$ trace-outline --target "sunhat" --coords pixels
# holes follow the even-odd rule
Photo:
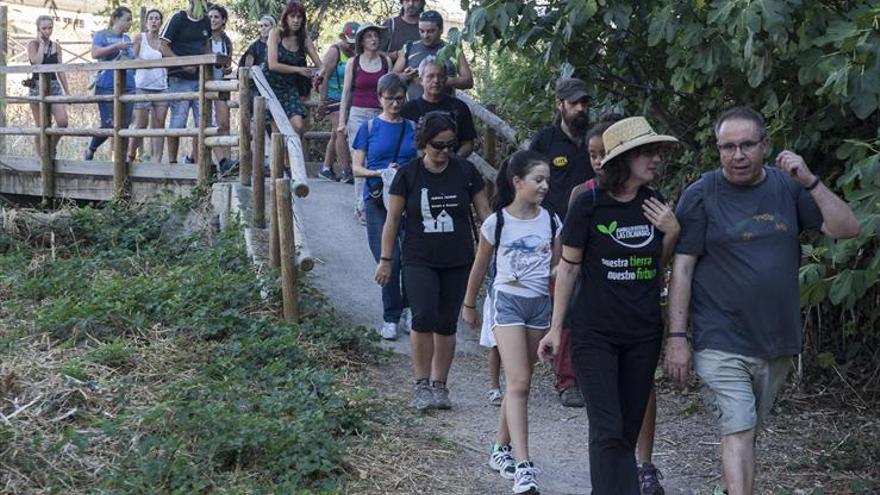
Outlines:
[[[342,30],[341,35],[347,43],[352,44],[356,43],[356,34],[360,26],[359,23],[350,21],[345,23]]]
[[[654,143],[677,143],[678,139],[672,136],[657,134],[644,117],[638,116],[623,119],[610,126],[602,135],[603,143],[606,151],[606,155],[602,162],[602,168],[617,157],[628,151],[641,146]]]
[[[374,24],[370,23],[366,23],[359,26],[357,30],[356,39],[356,52],[360,54],[363,52],[362,45],[362,38],[365,33],[370,30],[376,30],[380,37],[379,46],[383,46],[384,39],[387,29],[385,26],[381,26]]]

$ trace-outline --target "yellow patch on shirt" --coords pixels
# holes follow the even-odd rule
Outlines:
[[[557,167],[563,167],[567,166],[568,162],[568,161],[566,156],[558,156],[553,159],[553,165]]]

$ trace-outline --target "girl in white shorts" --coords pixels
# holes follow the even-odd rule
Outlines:
[[[538,343],[550,326],[551,308],[549,289],[552,266],[557,262],[560,248],[557,236],[559,219],[540,205],[548,191],[550,170],[546,157],[533,151],[519,151],[503,164],[498,173],[495,213],[487,217],[481,228],[479,247],[470,275],[462,312],[463,320],[476,329],[481,317],[476,310],[477,294],[491,263],[495,268],[495,279],[491,288],[491,311],[486,313],[504,366],[506,389],[500,412],[498,433],[490,456],[489,465],[504,477],[514,479],[513,492],[521,494],[539,493],[534,468],[529,460],[527,408],[532,370],[537,358]]]

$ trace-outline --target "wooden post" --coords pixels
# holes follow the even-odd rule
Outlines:
[[[114,117],[112,143],[113,147],[114,185],[114,198],[119,199],[124,198],[126,194],[127,172],[127,160],[126,139],[120,135],[124,121],[124,103],[119,99],[125,93],[126,87],[126,71],[122,69],[117,69],[113,70],[114,82],[113,119]]]
[[[252,164],[251,141],[250,131],[251,127],[250,88],[249,68],[239,68],[239,88],[238,92],[239,106],[238,112],[239,116],[239,172],[241,184],[244,186],[251,186],[251,168]]]
[[[254,216],[253,221],[255,227],[261,228],[265,228],[265,181],[264,172],[265,150],[265,132],[266,100],[261,96],[256,96],[254,103],[254,110],[255,126],[253,149],[253,213]]]
[[[282,288],[282,295],[284,319],[288,322],[296,322],[299,317],[299,311],[297,297],[297,285],[296,258],[291,195],[291,185],[289,179],[282,178],[273,180],[273,188],[276,192],[276,203],[275,208],[278,217],[277,221],[280,235],[280,257]]]
[[[46,101],[50,88],[50,73],[39,73],[39,94],[40,98],[39,107],[39,113],[40,117],[38,125],[40,129],[39,140],[39,149],[41,165],[41,175],[43,187],[43,198],[46,199],[55,196],[54,157],[54,151],[51,144],[55,141],[46,131],[51,122],[51,104]]]
[[[211,164],[210,150],[207,146],[205,129],[209,125],[211,117],[211,107],[212,103],[207,99],[206,89],[205,85],[209,79],[209,74],[211,69],[211,65],[199,65],[199,108],[200,108],[197,144],[198,154],[198,164],[197,185],[200,187],[207,187],[210,174],[210,162]]]
[[[490,126],[486,124],[485,129],[483,142],[484,156],[487,162],[495,168],[497,169],[498,165],[496,162],[496,157],[497,135],[495,130]],[[486,106],[493,114],[495,111],[495,105],[490,104]]]
[[[272,209],[270,216],[270,266],[277,269],[280,265],[279,227],[278,225],[277,202],[277,194],[276,181],[283,176],[282,171],[284,155],[284,149],[283,136],[279,133],[273,133],[271,141],[271,152],[270,156],[271,172],[271,178],[270,205]]]
[[[6,67],[7,63],[8,41],[8,31],[7,27],[8,15],[8,7],[4,5],[0,5],[0,66]],[[6,74],[0,74],[0,127],[6,127],[7,123],[6,114],[6,98],[7,94],[6,87]],[[5,154],[6,148],[5,137],[0,136],[0,155]]]

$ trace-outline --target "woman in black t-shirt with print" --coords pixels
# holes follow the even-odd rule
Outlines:
[[[482,178],[472,163],[453,155],[457,140],[455,120],[446,112],[430,112],[420,119],[416,135],[417,146],[425,155],[411,161],[399,170],[391,186],[386,219],[382,235],[382,249],[375,277],[380,286],[387,284],[390,276],[393,247],[402,219],[404,236],[402,254],[403,286],[412,311],[411,349],[415,378],[413,406],[420,410],[431,408],[447,409],[451,407],[446,381],[455,351],[455,335],[470,268],[474,258],[474,245],[471,206],[475,207],[481,221],[489,215],[490,209]]]
[[[674,137],[656,134],[643,117],[633,117],[616,122],[602,134],[606,152],[596,194],[580,194],[570,209],[561,232],[563,251],[558,268],[551,330],[539,345],[539,355],[546,360],[557,350],[575,279],[582,276],[582,285],[570,315],[572,363],[579,387],[586,398],[589,421],[589,455],[592,486],[595,493],[633,495],[640,494],[634,451],[649,395],[660,350],[663,327],[660,303],[662,268],[673,252],[680,228],[673,212],[659,193],[646,186],[655,180],[662,147],[677,141]]]

